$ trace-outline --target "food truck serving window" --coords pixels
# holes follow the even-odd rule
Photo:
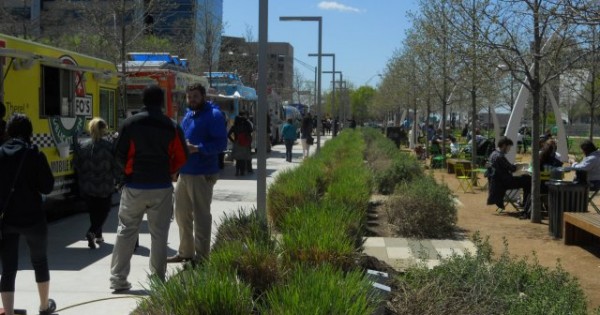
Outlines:
[[[73,101],[75,96],[74,85],[74,71],[47,66],[42,66],[42,79],[41,116],[73,116]]]

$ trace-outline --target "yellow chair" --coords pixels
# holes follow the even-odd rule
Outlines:
[[[456,163],[454,167],[455,175],[459,182],[459,186],[463,191],[464,193],[469,192],[470,192],[474,193],[473,186],[472,170],[465,170],[464,164],[458,163]]]

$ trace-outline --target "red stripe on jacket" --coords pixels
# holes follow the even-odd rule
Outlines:
[[[133,168],[135,152],[135,142],[132,140],[130,140],[129,150],[128,150],[126,163],[124,171],[126,175],[130,175],[133,174]]]

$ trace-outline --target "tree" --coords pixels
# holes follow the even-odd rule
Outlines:
[[[433,76],[431,79],[437,83],[430,86],[434,91],[441,106],[441,119],[442,139],[446,139],[446,126],[447,112],[449,101],[449,97],[455,83],[457,75],[455,68],[457,60],[451,50],[455,37],[446,17],[449,13],[451,8],[451,4],[450,0],[421,0],[420,5],[422,17],[418,18],[415,22],[420,23],[419,27],[427,39],[429,44],[425,46],[429,50]],[[441,149],[444,156],[446,148],[442,145]]]
[[[368,109],[375,95],[375,89],[370,86],[362,86],[350,93],[351,108],[352,116],[358,123],[362,123],[369,118],[368,113]]]
[[[561,81],[566,89],[565,93],[561,93],[565,98],[570,113],[572,113],[577,100],[581,100],[586,106],[589,112],[590,123],[589,136],[589,141],[593,140],[595,120],[597,113],[596,111],[600,104],[600,44],[598,24],[589,24],[582,28],[583,31],[580,35],[583,40],[580,54],[584,54],[586,57],[582,59],[575,65],[577,69],[572,69],[561,76]]]
[[[572,8],[571,3],[584,1],[508,0],[497,0],[484,9],[484,14],[490,26],[489,31],[484,39],[484,43],[494,50],[495,55],[501,63],[506,65],[514,79],[522,84],[522,90],[527,89],[532,97],[532,112],[531,116],[532,126],[532,165],[533,163],[531,221],[535,223],[541,222],[540,193],[539,144],[538,140],[540,133],[540,102],[543,89],[581,57],[572,55],[568,60],[561,54],[575,43],[572,36],[575,26],[571,25],[564,17]]]

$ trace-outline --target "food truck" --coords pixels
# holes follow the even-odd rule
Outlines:
[[[199,83],[208,89],[208,80],[203,76],[196,75],[189,72],[186,61],[167,53],[136,52],[127,54],[126,71],[125,77],[127,89],[127,115],[135,114],[142,106],[142,93],[145,88],[150,85],[159,85],[165,92],[165,114],[172,119],[179,122],[185,114],[186,104],[185,92],[188,85],[195,83]]]
[[[72,161],[72,140],[74,135],[80,135],[85,132],[86,122],[94,117],[102,117],[107,123],[110,130],[115,131],[118,123],[117,114],[117,107],[119,79],[116,67],[112,62],[27,40],[0,34],[0,99],[7,107],[7,118],[14,113],[24,113],[31,119],[33,126],[33,135],[32,142],[46,155],[55,178],[54,190],[47,197],[64,197],[74,193],[75,176]]]

